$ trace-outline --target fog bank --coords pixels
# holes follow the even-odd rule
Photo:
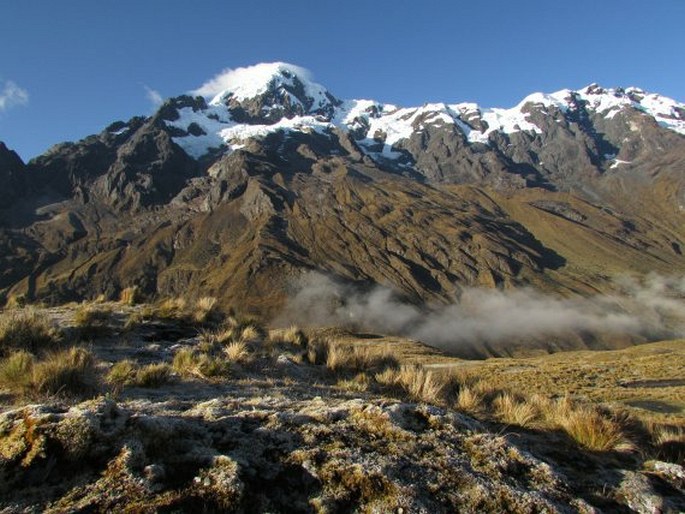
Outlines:
[[[641,280],[625,278],[616,282],[616,294],[567,298],[526,288],[506,290],[466,288],[457,302],[449,305],[418,306],[404,301],[389,288],[378,286],[368,291],[361,291],[351,286],[339,283],[324,275],[313,272],[301,277],[278,322],[308,325],[341,325],[379,333],[403,335],[449,350],[458,350],[460,345],[473,345],[526,339],[537,340],[545,336],[561,336],[572,333],[613,334],[654,339],[685,335],[685,279],[650,275]]]

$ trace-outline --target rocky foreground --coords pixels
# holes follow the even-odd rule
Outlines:
[[[435,380],[413,367],[414,386],[399,376],[410,369],[389,357],[388,344],[366,335],[343,335],[335,331],[273,331],[268,335],[246,322],[230,322],[203,328],[132,307],[101,308],[108,316],[74,314],[74,308],[50,309],[52,320],[59,320],[65,339],[87,334],[78,347],[93,355],[94,380],[88,393],[37,395],[26,389],[21,396],[5,383],[0,424],[0,512],[429,512],[677,512],[685,510],[685,474],[680,453],[671,452],[681,464],[659,460],[643,446],[622,442],[599,452],[573,439],[567,431],[529,423],[506,423],[491,410],[504,402],[497,400],[469,410],[462,392],[466,385]],[[140,371],[164,365],[166,371],[143,377]],[[417,353],[432,353],[415,343]]]

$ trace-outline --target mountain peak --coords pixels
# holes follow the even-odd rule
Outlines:
[[[251,121],[275,122],[284,117],[313,114],[330,114],[331,108],[339,103],[323,86],[313,81],[309,71],[299,66],[281,62],[257,64],[253,66],[225,70],[192,93],[211,99],[209,104],[215,106],[223,105],[231,109],[233,115]]]

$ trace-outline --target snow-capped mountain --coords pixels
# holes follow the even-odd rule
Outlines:
[[[153,116],[114,122],[100,133],[77,142],[59,144],[27,164],[0,143],[0,263],[0,296],[19,292],[34,298],[61,300],[103,294],[114,297],[124,287],[134,284],[150,296],[184,293],[219,296],[225,303],[270,312],[282,305],[293,280],[305,270],[317,270],[357,284],[383,283],[419,301],[450,301],[466,285],[505,287],[522,284],[575,293],[607,289],[613,275],[654,272],[685,273],[685,106],[669,98],[634,88],[605,89],[593,84],[581,89],[529,95],[514,107],[486,109],[472,103],[428,103],[419,107],[402,107],[371,100],[342,100],[313,80],[305,69],[275,62],[224,72],[193,92],[167,100]]]
[[[183,107],[177,110],[178,118],[167,121],[167,125],[182,132],[173,140],[191,156],[199,158],[217,149],[228,151],[242,147],[246,139],[262,137],[273,132],[325,132],[336,128],[351,133],[362,149],[373,158],[402,159],[402,143],[429,126],[445,126],[457,131],[468,144],[490,144],[494,134],[509,135],[520,132],[541,135],[547,127],[531,118],[532,111],[543,111],[560,123],[589,116],[601,116],[610,120],[620,113],[631,115],[636,112],[651,118],[663,127],[685,136],[685,105],[657,94],[649,94],[637,88],[604,89],[594,84],[577,91],[563,90],[551,94],[535,93],[526,97],[517,105],[508,109],[498,108],[484,109],[473,103],[446,104],[442,103],[426,104],[420,107],[403,108],[370,100],[338,100],[324,87],[310,80],[308,72],[299,67],[283,63],[272,63],[231,71],[195,93],[213,94],[207,105]]]

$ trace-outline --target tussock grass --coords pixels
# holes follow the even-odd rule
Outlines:
[[[149,317],[170,321],[177,321],[193,325],[200,325],[215,324],[221,321],[222,315],[218,308],[217,299],[213,297],[203,297],[194,302],[189,301],[182,297],[167,298],[147,308],[145,314]]]
[[[161,319],[172,320],[181,320],[185,318],[187,314],[186,310],[187,306],[187,301],[183,298],[178,297],[174,298],[169,298],[160,302],[153,307],[153,315]]]
[[[53,349],[61,339],[61,333],[55,328],[46,314],[36,309],[29,307],[22,309],[10,310],[0,313],[0,355],[6,355],[13,350],[24,350],[34,353],[42,350]]]
[[[273,344],[283,343],[301,347],[307,347],[308,339],[305,333],[297,325],[293,325],[285,329],[276,329],[269,332],[269,342]]]
[[[627,437],[623,426],[625,422],[608,412],[591,405],[577,403],[567,397],[552,401],[539,403],[547,425],[551,427],[560,428],[579,445],[589,450],[599,452],[617,450],[630,450],[634,447]]]
[[[137,371],[134,385],[140,387],[154,388],[162,386],[172,381],[172,367],[165,363],[157,363],[155,364],[150,364],[142,367]]]
[[[349,379],[342,379],[338,380],[336,386],[341,389],[351,392],[364,392],[368,390],[371,384],[371,380],[366,373],[360,373]]]
[[[522,397],[514,395],[508,392],[502,392],[496,397],[492,403],[497,417],[505,423],[526,427],[530,425],[538,416],[538,411],[534,405]]]
[[[139,368],[137,364],[133,361],[128,359],[125,359],[114,364],[107,374],[106,382],[118,389],[135,384],[137,372]]]
[[[113,387],[116,391],[126,387],[156,388],[171,382],[172,378],[172,369],[167,363],[158,363],[141,366],[133,360],[125,359],[114,364],[110,369],[106,377],[106,382]]]
[[[245,363],[251,360],[251,354],[249,351],[247,343],[243,340],[241,335],[241,340],[231,343],[224,348],[224,353],[227,359],[228,360],[233,363]]]
[[[685,466],[685,427],[681,426],[667,426],[661,425],[652,427],[652,442],[655,452],[656,458],[680,464]]]
[[[243,328],[240,332],[240,337],[239,341],[244,343],[249,342],[257,342],[261,340],[262,336],[262,332],[257,327],[252,325],[248,325]]]
[[[95,371],[95,359],[92,353],[82,348],[73,347],[68,349],[49,353],[42,359],[38,360],[31,354],[25,351],[19,351],[15,352],[0,362],[0,387],[19,397],[38,398],[49,396],[84,397],[97,390],[97,381]]]
[[[102,305],[84,303],[77,308],[74,314],[74,323],[78,330],[78,334],[81,339],[90,339],[106,335],[111,331],[110,324],[112,320],[112,309]]]
[[[21,350],[13,353],[8,357],[0,362],[0,388],[17,393],[23,394],[31,389],[32,379],[32,374],[35,358],[31,353]]]
[[[98,305],[87,304],[83,303],[76,311],[74,315],[74,323],[80,327],[88,327],[98,325],[104,325],[110,321],[112,313],[111,309]]]
[[[376,381],[383,385],[398,388],[412,399],[429,403],[441,403],[442,395],[446,385],[446,377],[426,369],[422,366],[418,365],[403,365],[399,368],[387,368],[382,372],[375,375]]]
[[[189,348],[185,348],[180,350],[175,354],[172,365],[173,369],[180,375],[186,377],[195,377],[204,379],[221,376],[225,376],[228,372],[229,365],[227,361],[219,356],[212,355],[208,353],[195,351]]]
[[[201,342],[205,344],[207,348],[212,348],[216,346],[225,346],[239,342],[252,345],[257,344],[263,341],[266,333],[258,322],[250,318],[242,319],[231,316],[220,326],[214,330],[205,330],[200,333]]]
[[[203,297],[197,300],[194,310],[192,314],[192,319],[197,323],[203,324],[212,321],[217,321],[219,313],[216,298],[207,296],[208,297]]]
[[[12,294],[7,297],[5,308],[8,309],[14,309],[23,308],[28,305],[28,301],[27,297],[23,294]]]
[[[119,299],[119,303],[126,305],[132,306],[141,303],[142,299],[142,296],[138,287],[136,286],[131,286],[126,288],[121,291]]]
[[[474,387],[470,385],[464,384],[459,389],[456,395],[454,405],[456,409],[464,412],[477,415],[483,412],[485,401],[484,396]]]
[[[50,354],[43,360],[36,363],[33,368],[32,385],[33,391],[41,395],[51,395],[84,396],[96,390],[95,357],[91,352],[81,348],[72,347],[66,350]]]
[[[398,362],[391,352],[388,346],[357,345],[334,338],[319,340],[309,341],[307,348],[307,359],[314,364],[324,364],[329,371],[338,373],[343,372],[357,372],[369,370],[378,370],[391,367],[399,367]]]

